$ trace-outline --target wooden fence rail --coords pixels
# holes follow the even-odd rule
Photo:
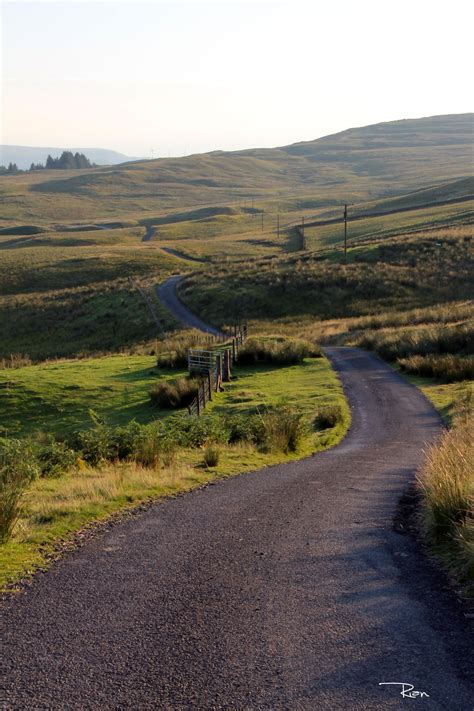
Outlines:
[[[188,369],[190,374],[195,374],[199,376],[199,385],[197,395],[188,407],[188,413],[192,416],[200,416],[203,412],[207,403],[212,400],[212,392],[218,392],[222,387],[222,382],[229,382],[231,378],[231,367],[237,361],[239,347],[247,340],[248,330],[247,325],[241,325],[232,327],[232,335],[224,337],[223,344],[212,349],[189,349],[188,354]]]

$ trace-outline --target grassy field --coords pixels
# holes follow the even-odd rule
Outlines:
[[[412,308],[468,298],[472,295],[474,252],[471,239],[471,227],[454,227],[406,236],[358,248],[351,254],[347,266],[336,260],[330,251],[326,259],[318,252],[251,262],[216,266],[196,273],[183,281],[179,289],[182,299],[211,323],[219,324],[230,317],[235,320],[250,319],[258,320],[264,313],[266,319],[298,318],[337,319]]]
[[[156,301],[154,307],[162,327],[158,329],[142,297],[129,281],[130,277],[152,291],[152,286],[176,272],[178,262],[181,271],[186,271],[187,265],[157,248],[146,243],[130,243],[133,232],[120,230],[122,237],[118,244],[113,243],[109,233],[105,234],[105,242],[93,243],[98,233],[103,238],[103,232],[64,234],[60,235],[40,235],[38,243],[28,243],[21,247],[0,247],[0,328],[2,335],[0,346],[0,358],[7,358],[13,353],[25,354],[34,360],[120,350],[154,338],[159,330],[164,332],[177,325],[175,321]]]
[[[24,499],[22,513],[11,540],[0,546],[0,590],[46,564],[59,541],[68,540],[73,533],[91,522],[103,519],[112,513],[150,499],[180,493],[217,478],[300,457],[338,442],[346,431],[350,417],[340,384],[326,358],[306,359],[302,365],[269,368],[243,367],[235,370],[235,381],[215,396],[209,412],[217,415],[231,412],[254,413],[266,407],[281,407],[293,402],[301,407],[309,423],[314,416],[317,408],[323,405],[335,405],[341,408],[343,420],[331,429],[318,432],[309,430],[296,452],[264,451],[249,443],[219,446],[219,463],[210,469],[203,464],[203,448],[180,449],[172,461],[149,467],[138,466],[136,462],[107,463],[95,468],[84,465],[58,478],[39,478],[31,485]],[[39,425],[44,430],[67,431],[75,422],[78,428],[87,420],[87,408],[93,405],[112,422],[125,422],[132,415],[145,420],[165,413],[152,412],[147,402],[147,389],[157,376],[151,376],[151,358],[117,358],[59,364],[52,371],[49,365],[17,370],[18,382],[37,387],[44,397],[49,393],[53,407],[37,402],[38,413],[28,413],[28,400],[19,395],[10,405],[10,415],[18,421],[24,419],[22,432],[33,432]],[[80,377],[80,390],[67,390]],[[99,407],[105,396],[110,399],[107,406]],[[35,415],[42,412],[44,418],[37,423]],[[77,398],[69,402],[69,391]]]
[[[359,241],[380,241],[384,239],[417,231],[425,231],[446,226],[451,226],[456,223],[465,224],[469,222],[474,222],[474,200],[468,200],[450,205],[433,206],[425,209],[418,209],[363,219],[350,222],[350,210],[347,232],[348,241],[351,247]],[[325,248],[341,243],[343,236],[343,224],[315,227],[309,227],[305,229],[306,240],[309,249]]]
[[[176,378],[176,371],[163,372],[156,369],[156,357],[148,355],[127,356],[115,355],[100,358],[49,363],[14,369],[0,370],[0,401],[1,425],[4,431],[16,436],[25,436],[35,431],[52,432],[59,434],[90,426],[89,410],[93,410],[112,423],[121,424],[133,419],[142,422],[150,421],[158,414],[150,407],[148,391],[158,378]]]

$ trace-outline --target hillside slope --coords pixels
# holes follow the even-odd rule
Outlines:
[[[412,191],[445,181],[464,178],[472,173],[473,113],[391,122],[353,129],[312,141],[274,149],[254,149],[231,152],[219,151],[185,157],[132,162],[112,167],[58,175],[56,171],[30,177],[0,179],[0,190],[4,219],[17,221],[33,213],[45,219],[51,218],[52,210],[46,210],[45,205],[54,196],[62,195],[61,201],[54,199],[54,219],[78,219],[132,216],[145,210],[156,214],[191,205],[222,204],[298,196],[317,196],[319,206],[332,205],[336,200],[353,202]]]

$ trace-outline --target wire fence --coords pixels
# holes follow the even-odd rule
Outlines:
[[[190,374],[199,376],[199,386],[197,395],[188,407],[188,413],[192,416],[201,416],[208,402],[212,401],[213,393],[219,392],[222,388],[222,382],[230,382],[233,363],[237,362],[239,349],[247,339],[248,331],[247,325],[233,326],[232,335],[225,335],[220,339],[220,344],[211,349],[188,349],[188,369]]]

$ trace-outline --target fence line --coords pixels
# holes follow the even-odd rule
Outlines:
[[[133,287],[139,292],[146,304],[149,310],[150,314],[153,319],[159,330],[162,330],[162,324],[160,320],[155,311],[154,305],[151,299],[143,288],[129,276],[128,278],[131,285]]]
[[[247,325],[232,326],[232,336],[224,335],[222,340],[224,344],[213,349],[188,349],[188,369],[190,374],[197,374],[200,378],[197,395],[188,407],[188,413],[192,416],[200,416],[206,407],[207,402],[211,401],[213,392],[219,392],[222,388],[222,382],[230,382],[232,365],[237,361],[239,347],[247,340],[248,330]]]

